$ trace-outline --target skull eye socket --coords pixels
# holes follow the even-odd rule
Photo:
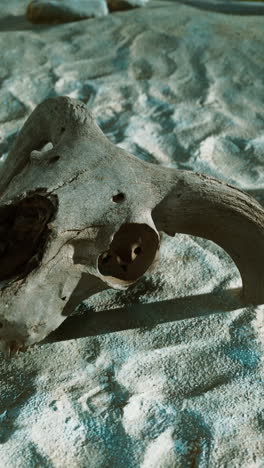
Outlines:
[[[55,205],[45,196],[38,194],[31,194],[24,198],[8,205],[0,206],[0,281],[8,280],[15,277],[20,278],[25,276],[37,266],[43,254],[46,243],[50,233],[47,225],[55,213],[56,209]]]

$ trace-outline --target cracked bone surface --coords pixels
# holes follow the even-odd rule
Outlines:
[[[0,184],[1,199],[0,204],[0,273],[1,277],[0,334],[3,349],[7,346],[12,349],[22,348],[40,341],[60,325],[67,316],[73,313],[81,301],[106,288],[126,289],[146,272],[157,260],[160,241],[159,231],[172,235],[178,232],[200,236],[216,242],[232,257],[242,276],[244,301],[255,304],[264,302],[264,211],[256,201],[241,191],[216,179],[192,172],[166,168],[144,162],[111,143],[101,131],[87,107],[81,102],[65,97],[59,97],[44,101],[33,111],[20,132],[2,169]],[[49,141],[53,145],[52,149],[40,151]]]

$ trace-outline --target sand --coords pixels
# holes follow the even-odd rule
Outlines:
[[[263,380],[264,306],[247,307],[239,300],[240,276],[231,259],[218,247],[209,241],[184,235],[163,236],[160,265],[155,272],[147,275],[127,292],[110,290],[95,296],[81,306],[78,316],[70,318],[45,343],[9,360],[1,354],[0,419],[0,468],[109,468],[148,468],[227,467],[260,468],[264,466],[264,399]],[[64,94],[83,100],[94,112],[102,129],[112,141],[143,159],[161,165],[204,172],[236,185],[264,203],[264,98],[263,67],[264,26],[262,17],[218,14],[175,2],[152,0],[147,7],[64,25],[33,26],[22,17],[27,1],[12,0],[1,9],[0,28],[1,65],[0,150],[5,157],[16,134],[31,111],[45,98]]]

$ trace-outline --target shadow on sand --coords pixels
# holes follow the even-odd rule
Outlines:
[[[205,10],[217,13],[236,15],[255,15],[259,16],[264,14],[264,6],[259,0],[255,1],[249,0],[251,1],[225,0],[172,0],[178,3],[180,3],[203,10]]]
[[[41,29],[45,29],[56,26],[56,24],[34,24],[28,21],[25,15],[21,15],[17,16],[13,15],[9,15],[5,17],[0,17],[0,34],[1,32],[12,31],[23,31],[27,30],[38,31]]]
[[[241,293],[241,289],[231,289],[219,292],[178,298],[170,300],[146,304],[137,304],[126,307],[94,313],[89,312],[69,317],[62,325],[48,336],[42,343],[48,343],[104,334],[124,330],[140,328],[151,328],[159,324],[192,318],[208,316],[212,314],[223,313],[239,309],[246,306],[240,298]]]

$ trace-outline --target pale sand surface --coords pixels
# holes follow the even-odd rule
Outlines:
[[[237,297],[237,290],[241,285],[240,277],[230,258],[219,248],[210,242],[185,235],[176,235],[174,239],[164,235],[160,266],[127,292],[107,291],[94,297],[81,308],[80,316],[69,319],[47,344],[34,348],[10,361],[1,356],[0,420],[0,468],[59,468],[148,468],[227,467],[260,468],[264,466],[264,403],[263,376],[264,306],[246,308]],[[0,150],[6,155],[16,132],[34,107],[48,96],[65,95],[80,99],[92,107],[102,128],[111,140],[141,158],[156,164],[198,171],[215,176],[240,187],[264,203],[264,64],[263,60],[264,38],[263,16],[232,16],[199,10],[179,3],[152,1],[148,7],[110,15],[106,17],[62,25],[37,27],[29,24],[22,16],[27,1],[8,1],[0,17],[0,80]]]

